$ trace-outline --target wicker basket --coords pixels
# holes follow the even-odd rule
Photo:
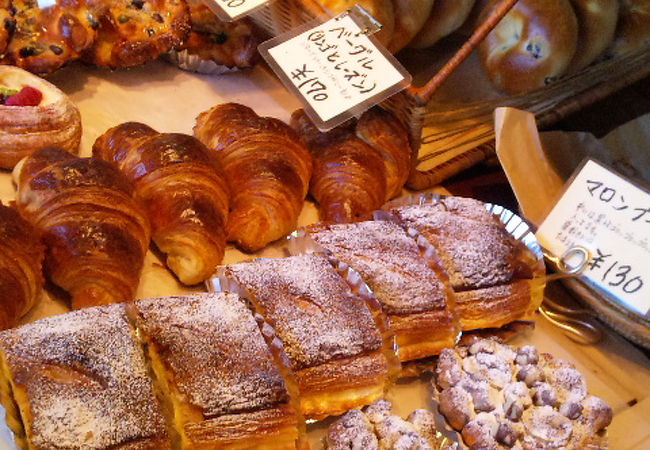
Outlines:
[[[594,64],[576,74],[569,76],[538,90],[522,95],[477,101],[461,105],[442,105],[436,102],[435,95],[443,84],[514,5],[518,0],[503,0],[492,13],[432,77],[422,86],[411,85],[406,89],[383,102],[384,107],[394,113],[409,130],[413,155],[413,167],[407,185],[413,189],[425,189],[438,184],[453,175],[494,155],[493,110],[500,106],[513,106],[533,112],[537,118],[538,126],[546,127],[568,115],[650,74],[650,47],[636,53]],[[271,35],[275,36],[316,18],[327,18],[328,14],[316,0],[277,0],[253,14],[253,20]]]

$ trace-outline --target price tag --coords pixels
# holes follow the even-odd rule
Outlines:
[[[536,234],[540,244],[554,255],[561,255],[572,246],[579,245],[588,249],[592,256],[582,276],[592,284],[604,290],[634,311],[650,318],[650,193],[618,175],[593,160],[588,160],[579,169],[561,198],[540,227]]]
[[[230,22],[249,14],[254,10],[269,2],[269,0],[203,0],[206,5],[223,21]]]
[[[260,52],[289,90],[301,100],[307,113],[319,129],[325,131],[363,112],[374,105],[405,88],[411,82],[411,76],[383,46],[369,34],[379,29],[372,25],[378,23],[362,8],[357,5],[348,12],[322,23],[312,24],[266,42],[259,47]]]

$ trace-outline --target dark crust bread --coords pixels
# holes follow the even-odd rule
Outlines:
[[[119,0],[104,4],[99,0],[91,0],[92,5],[99,13],[100,21],[96,39],[92,47],[85,51],[83,56],[84,60],[100,66],[113,67],[126,67],[142,64],[180,45],[189,31],[189,16],[186,3],[181,0]]]

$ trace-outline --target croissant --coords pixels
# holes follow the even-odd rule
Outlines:
[[[318,203],[321,220],[328,222],[347,222],[366,219],[385,202],[387,189],[386,170],[382,156],[378,151],[357,137],[352,126],[341,127],[326,133],[320,133],[301,109],[292,114],[291,124],[301,134],[308,144],[314,160],[314,174],[311,181],[310,193]]]
[[[41,267],[44,254],[44,249],[38,237],[36,230],[12,208],[5,206],[0,201],[0,291],[3,295],[0,299],[0,329],[6,329],[15,326],[19,318],[29,311],[36,301],[42,288],[43,280]]]
[[[232,193],[230,212],[227,228],[228,240],[236,243],[246,251],[256,251],[294,229],[306,195],[312,171],[312,162],[309,152],[298,135],[286,124],[276,119],[260,117],[249,107],[233,103],[216,106],[198,115],[194,130],[195,136],[210,148],[216,151],[222,162],[228,184]]]
[[[27,85],[42,93],[42,98],[37,106],[7,106],[0,102],[0,168],[13,168],[19,160],[41,147],[51,145],[59,146],[71,152],[76,152],[80,142],[82,129],[80,113],[77,108],[64,93],[50,83],[24,70],[15,67],[0,65],[0,86],[15,91],[19,91]]]
[[[143,211],[132,196],[133,188],[127,178],[108,162],[94,158],[79,158],[59,148],[46,146],[26,158],[17,165],[13,173],[18,190],[16,203],[19,211],[42,234],[46,248],[45,265],[46,273],[52,281],[70,293],[72,309],[130,300],[134,298],[150,236],[149,224]]]
[[[223,258],[225,247],[229,194],[222,168],[216,156],[194,137],[182,134],[161,134],[144,124],[129,122],[110,129],[96,141],[93,147],[93,155],[115,164],[135,186],[136,193],[146,207],[147,215],[151,223],[153,240],[161,251],[167,254],[167,264],[184,284],[196,284],[210,277]]]

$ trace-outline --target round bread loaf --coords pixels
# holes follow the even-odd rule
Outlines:
[[[620,0],[620,8],[619,19],[614,41],[607,52],[609,56],[614,57],[633,52],[645,46],[650,46],[650,0]]]
[[[412,40],[423,27],[430,15],[435,0],[394,0],[395,16],[395,28],[393,36],[389,46],[391,52],[396,53],[404,47]]]
[[[577,49],[578,27],[576,15],[568,0],[520,0],[486,38],[479,48],[480,59],[494,85],[509,94],[520,94],[545,85],[565,73]],[[485,17],[498,4],[498,0],[492,0],[481,16]]]
[[[408,45],[413,48],[424,48],[432,46],[442,38],[450,34],[460,27],[466,20],[474,5],[475,0],[435,0],[429,16],[419,32]]]
[[[614,38],[618,18],[619,6],[619,0],[570,0],[576,14],[579,26],[578,45],[577,50],[567,72],[571,73],[579,71],[593,62],[611,43]],[[646,24],[650,29],[650,21]]]
[[[333,14],[337,15],[349,9],[358,3],[364,8],[377,20],[382,24],[382,30],[375,35],[383,45],[388,46],[394,34],[395,24],[395,14],[392,0],[321,0],[322,5]]]

